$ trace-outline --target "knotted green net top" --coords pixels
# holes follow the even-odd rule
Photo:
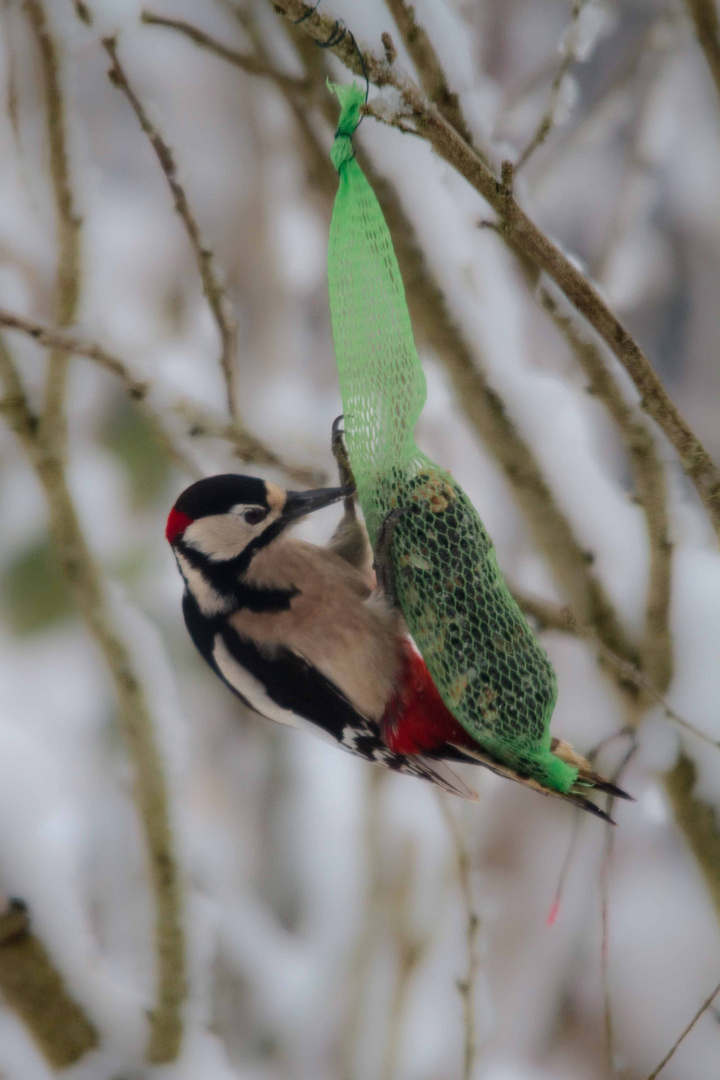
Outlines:
[[[340,100],[341,112],[331,157],[340,177],[329,237],[328,275],[332,326],[343,404],[346,439],[360,502],[373,545],[383,519],[395,507],[413,507],[398,519],[393,536],[392,556],[397,595],[409,629],[448,708],[480,747],[513,769],[565,794],[572,787],[578,771],[551,754],[549,725],[557,694],[555,673],[543,648],[536,640],[499,571],[493,545],[473,505],[453,478],[418,449],[413,431],[426,399],[426,381],[416,350],[400,272],[381,208],[355,157],[351,137],[360,120],[364,92],[356,85],[331,87]]]

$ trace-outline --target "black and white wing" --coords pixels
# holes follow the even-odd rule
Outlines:
[[[335,685],[301,656],[286,648],[262,649],[239,634],[223,617],[207,618],[199,610],[191,594],[186,593],[183,606],[187,627],[197,648],[226,685],[248,706],[265,717],[295,728],[303,728],[366,760],[399,772],[420,777],[454,794],[474,800],[477,796],[445,763],[392,752],[382,739],[378,725],[359,713]]]

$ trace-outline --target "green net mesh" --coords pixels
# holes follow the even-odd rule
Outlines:
[[[382,210],[354,155],[351,137],[359,121],[364,93],[356,86],[332,86],[341,103],[341,115],[331,156],[340,178],[330,230],[328,272],[332,326],[344,410],[346,439],[360,502],[373,546],[382,522],[393,508],[412,507],[396,521],[392,544],[392,560],[398,599],[410,631],[448,708],[478,744],[500,761],[564,794],[572,787],[578,771],[551,754],[549,724],[557,694],[555,673],[545,652],[535,638],[500,573],[492,542],[468,497],[450,475],[418,450],[413,430],[426,398],[426,383],[416,350],[400,272]]]

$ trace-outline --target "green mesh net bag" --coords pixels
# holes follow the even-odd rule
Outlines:
[[[417,449],[413,430],[426,398],[426,384],[415,346],[400,272],[382,210],[354,155],[351,137],[359,122],[365,93],[355,85],[332,87],[342,106],[331,158],[340,176],[329,238],[328,274],[332,326],[343,403],[346,440],[359,498],[373,546],[384,518],[395,508],[412,508],[397,519],[392,539],[392,562],[398,599],[410,631],[448,708],[481,748],[502,763],[560,793],[569,792],[579,772],[551,753],[549,725],[557,694],[556,675],[545,652],[535,638],[499,571],[493,544],[471,502],[451,476]]]

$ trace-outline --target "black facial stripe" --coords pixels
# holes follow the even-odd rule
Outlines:
[[[255,538],[234,558],[221,561],[213,561],[206,555],[200,552],[181,538],[177,545],[179,551],[184,555],[194,568],[200,570],[214,588],[223,593],[231,590],[227,587],[246,573],[254,556],[283,532],[288,523],[279,518],[265,529],[260,535]]]
[[[237,560],[215,563],[181,540],[177,546],[179,554],[186,558],[193,568],[199,571],[213,589],[223,597],[230,597],[233,601],[232,610],[246,609],[255,612],[285,611],[289,609],[292,599],[301,593],[297,588],[276,589],[251,585],[238,576]]]
[[[278,518],[261,533],[249,543],[241,553],[232,560],[228,561],[227,565],[232,564],[234,572],[238,576],[246,573],[253,558],[261,549],[273,541],[283,532],[287,525],[282,518]]]

